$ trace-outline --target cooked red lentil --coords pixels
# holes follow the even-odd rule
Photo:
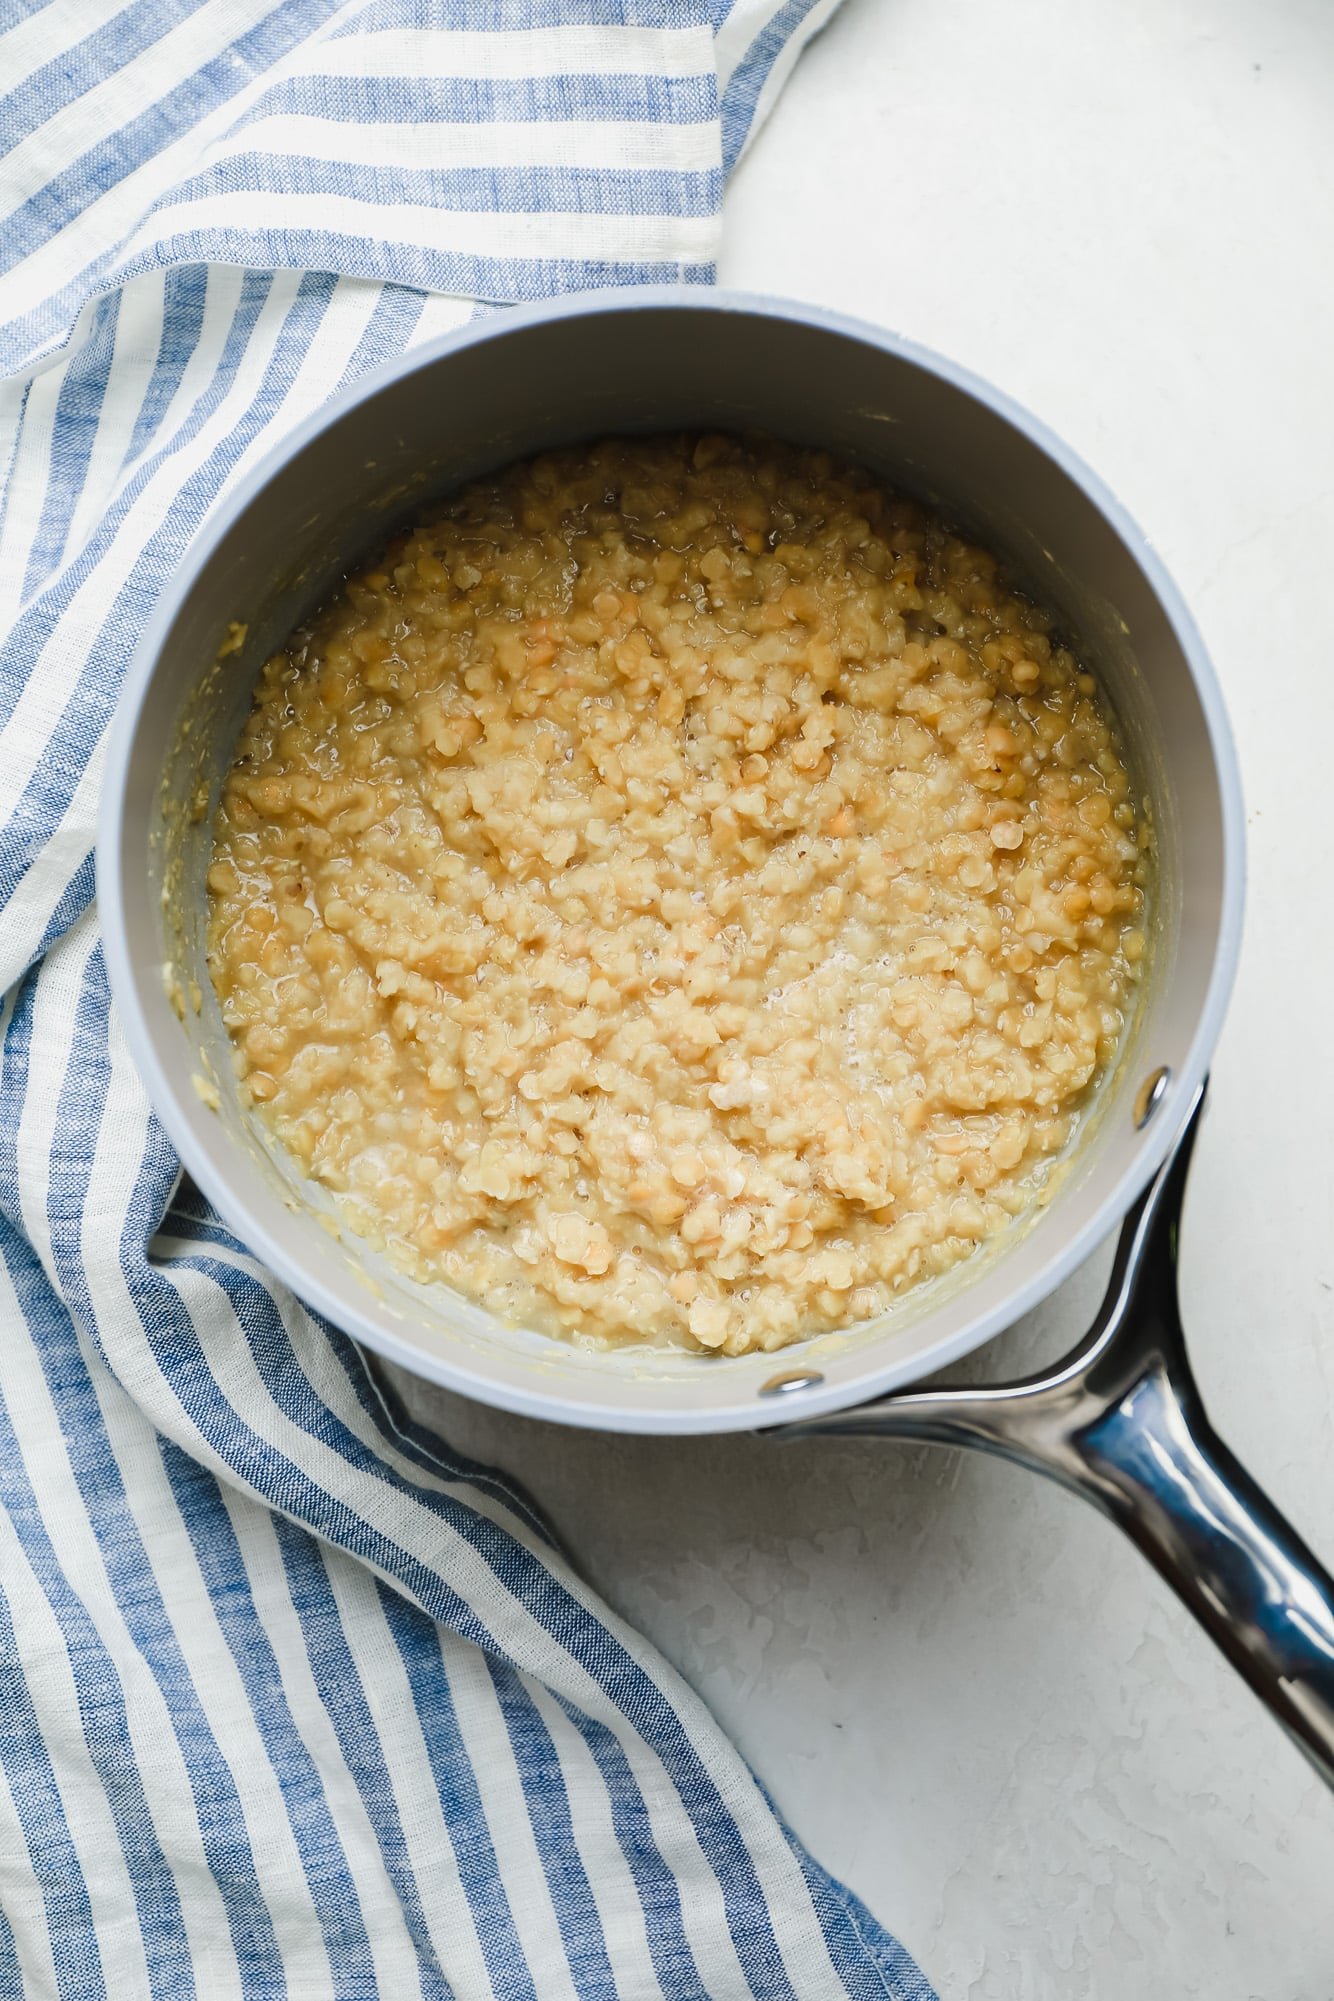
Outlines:
[[[445,1282],[541,1329],[744,1352],[873,1316],[914,1283],[955,1265],[1032,1203],[1117,1046],[1141,960],[1147,836],[1094,681],[1055,639],[1048,616],[1005,585],[991,556],[824,454],[711,436],[604,443],[534,460],[469,488],[362,569],[264,671],[219,811],[211,870],[210,965],[245,1094],[308,1173],[336,1193],[349,1224],[417,1276]]]

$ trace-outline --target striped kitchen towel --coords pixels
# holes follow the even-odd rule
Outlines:
[[[267,1276],[179,1176],[109,1012],[90,859],[103,736],[129,654],[158,590],[212,506],[276,436],[366,369],[491,304],[599,282],[712,278],[723,180],[831,0],[54,0],[0,4],[0,464],[0,991],[0,1996],[358,2001],[369,1996],[801,2001],[847,1996],[929,2001],[929,1988],[898,1945],[801,1851],[695,1696],[581,1583],[520,1491],[409,1423],[378,1389],[357,1349]]]

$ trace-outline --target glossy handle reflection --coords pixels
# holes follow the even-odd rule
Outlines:
[[[1079,1443],[1089,1491],[1142,1549],[1332,1787],[1334,1783],[1334,1581],[1211,1427],[1194,1386],[1156,1368],[1145,1376]]]
[[[899,1437],[990,1451],[1054,1478],[1115,1520],[1157,1568],[1325,1779],[1334,1787],[1334,1580],[1213,1431],[1191,1373],[1180,1322],[1176,1277],[1177,1239],[1183,1191],[1201,1104],[1197,1100],[1174,1154],[1123,1227],[1112,1279],[1095,1325],[1079,1347],[1051,1372],[992,1388],[907,1392],[784,1430],[788,1438],[825,1432]]]

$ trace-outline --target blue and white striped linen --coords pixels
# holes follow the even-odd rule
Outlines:
[[[127,659],[158,589],[216,500],[275,437],[364,370],[493,303],[604,281],[712,278],[722,183],[829,0],[117,0],[1,7],[0,454],[0,991],[0,1997],[228,1997],[766,2001],[848,1996],[930,2001],[929,1987],[897,1944],[799,1849],[699,1701],[578,1579],[521,1492],[405,1420],[351,1344],[267,1276],[186,1183],[149,1109],[110,1012],[92,897],[91,849],[103,734]]]

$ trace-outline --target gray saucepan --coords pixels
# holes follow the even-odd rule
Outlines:
[[[1242,812],[1233,750],[1216,681],[1187,611],[1144,537],[1071,451],[994,389],[901,338],[814,309],[688,288],[609,291],[491,316],[381,368],[290,433],[218,508],[156,609],[129,677],[109,745],[99,857],[99,893],[112,986],[129,1045],[185,1167],[237,1232],[298,1295],[377,1352],[429,1379],[507,1409],[576,1425],[660,1434],[784,1427],[913,1437],[1000,1451],[1071,1485],[1130,1532],[1324,1774],[1334,1782],[1334,1584],[1211,1432],[1189,1373],[1175,1305],[1174,1239],[1188,1145],[1236,961],[1243,891]],[[262,662],[352,562],[433,497],[524,453],[591,435],[697,426],[759,429],[860,461],[1001,553],[1014,576],[1052,609],[1115,705],[1138,789],[1153,810],[1158,850],[1147,979],[1125,1045],[1045,1206],[944,1280],[919,1288],[881,1319],[772,1354],[719,1359],[647,1347],[606,1353],[503,1324],[474,1302],[408,1281],[366,1246],[327,1229],[326,1198],[268,1147],[241,1105],[203,959],[204,876],[213,806]],[[903,1390],[985,1341],[1050,1292],[1119,1223],[1125,1223],[1113,1286],[1097,1327],[1076,1353],[1044,1379],[985,1390]],[[200,996],[200,1008],[174,1009],[168,990]]]

